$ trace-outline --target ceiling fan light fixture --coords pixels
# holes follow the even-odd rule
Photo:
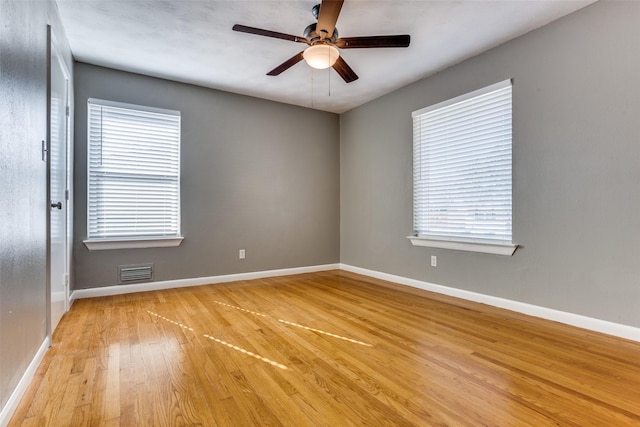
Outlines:
[[[303,56],[308,65],[316,69],[325,69],[334,65],[339,56],[339,52],[337,48],[331,45],[325,44],[319,44],[308,47],[303,53]]]

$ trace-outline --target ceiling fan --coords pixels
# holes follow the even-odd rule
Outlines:
[[[312,68],[323,69],[331,67],[348,83],[358,80],[358,76],[344,60],[340,55],[339,49],[408,47],[410,43],[410,35],[395,35],[352,37],[339,37],[337,28],[335,26],[343,4],[345,0],[322,0],[321,4],[315,5],[312,9],[313,16],[317,19],[317,23],[313,23],[306,27],[303,33],[303,37],[252,27],[237,24],[232,27],[234,31],[258,35],[307,44],[309,47],[295,55],[266,74],[270,76],[277,76],[299,62],[304,59]]]

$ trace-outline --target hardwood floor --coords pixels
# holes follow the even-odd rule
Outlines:
[[[98,298],[77,300],[62,320],[53,338],[53,343],[9,426],[348,426],[359,425],[382,426],[640,426],[640,343],[632,342],[344,272],[332,271],[310,274]]]

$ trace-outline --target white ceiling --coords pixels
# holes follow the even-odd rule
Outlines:
[[[407,48],[342,50],[341,55],[360,77],[355,82],[347,84],[332,70],[313,70],[303,61],[276,77],[265,76],[267,72],[302,50],[303,44],[231,31],[235,23],[301,36],[305,27],[315,21],[310,10],[318,0],[56,0],[74,57],[78,61],[332,112],[341,113],[478,54],[590,4],[596,0],[428,0],[398,1],[346,0],[336,25],[342,37],[396,34],[411,34],[411,45]]]

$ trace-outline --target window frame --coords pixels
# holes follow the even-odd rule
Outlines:
[[[414,174],[413,195],[414,234],[407,237],[414,246],[419,246],[462,251],[477,252],[491,254],[512,256],[519,245],[513,243],[513,228],[511,232],[511,241],[495,239],[473,238],[466,238],[458,236],[437,236],[425,234],[417,234],[415,223],[416,185]],[[412,112],[412,120],[421,115],[441,110],[456,104],[513,86],[512,80],[508,79],[444,101]],[[513,156],[512,152],[513,136],[511,136],[511,189],[513,184]],[[513,226],[513,193],[511,193],[511,206],[510,211],[512,228]],[[413,142],[414,156],[413,163],[415,168],[416,135],[414,130]],[[513,108],[513,95],[511,91],[511,108]],[[510,125],[513,130],[513,117]]]
[[[87,160],[86,179],[87,185],[86,216],[87,223],[86,233],[87,237],[83,242],[89,251],[102,250],[138,248],[173,247],[179,246],[185,238],[181,234],[181,157],[181,142],[182,136],[181,125],[181,115],[180,111],[152,107],[94,98],[88,98],[87,103]],[[140,235],[136,236],[98,237],[90,237],[91,218],[90,214],[91,192],[91,156],[92,152],[91,141],[91,104],[106,107],[118,108],[135,111],[168,115],[178,117],[177,132],[178,130],[177,163],[178,172],[177,179],[177,229],[175,235],[159,236],[148,236]]]

